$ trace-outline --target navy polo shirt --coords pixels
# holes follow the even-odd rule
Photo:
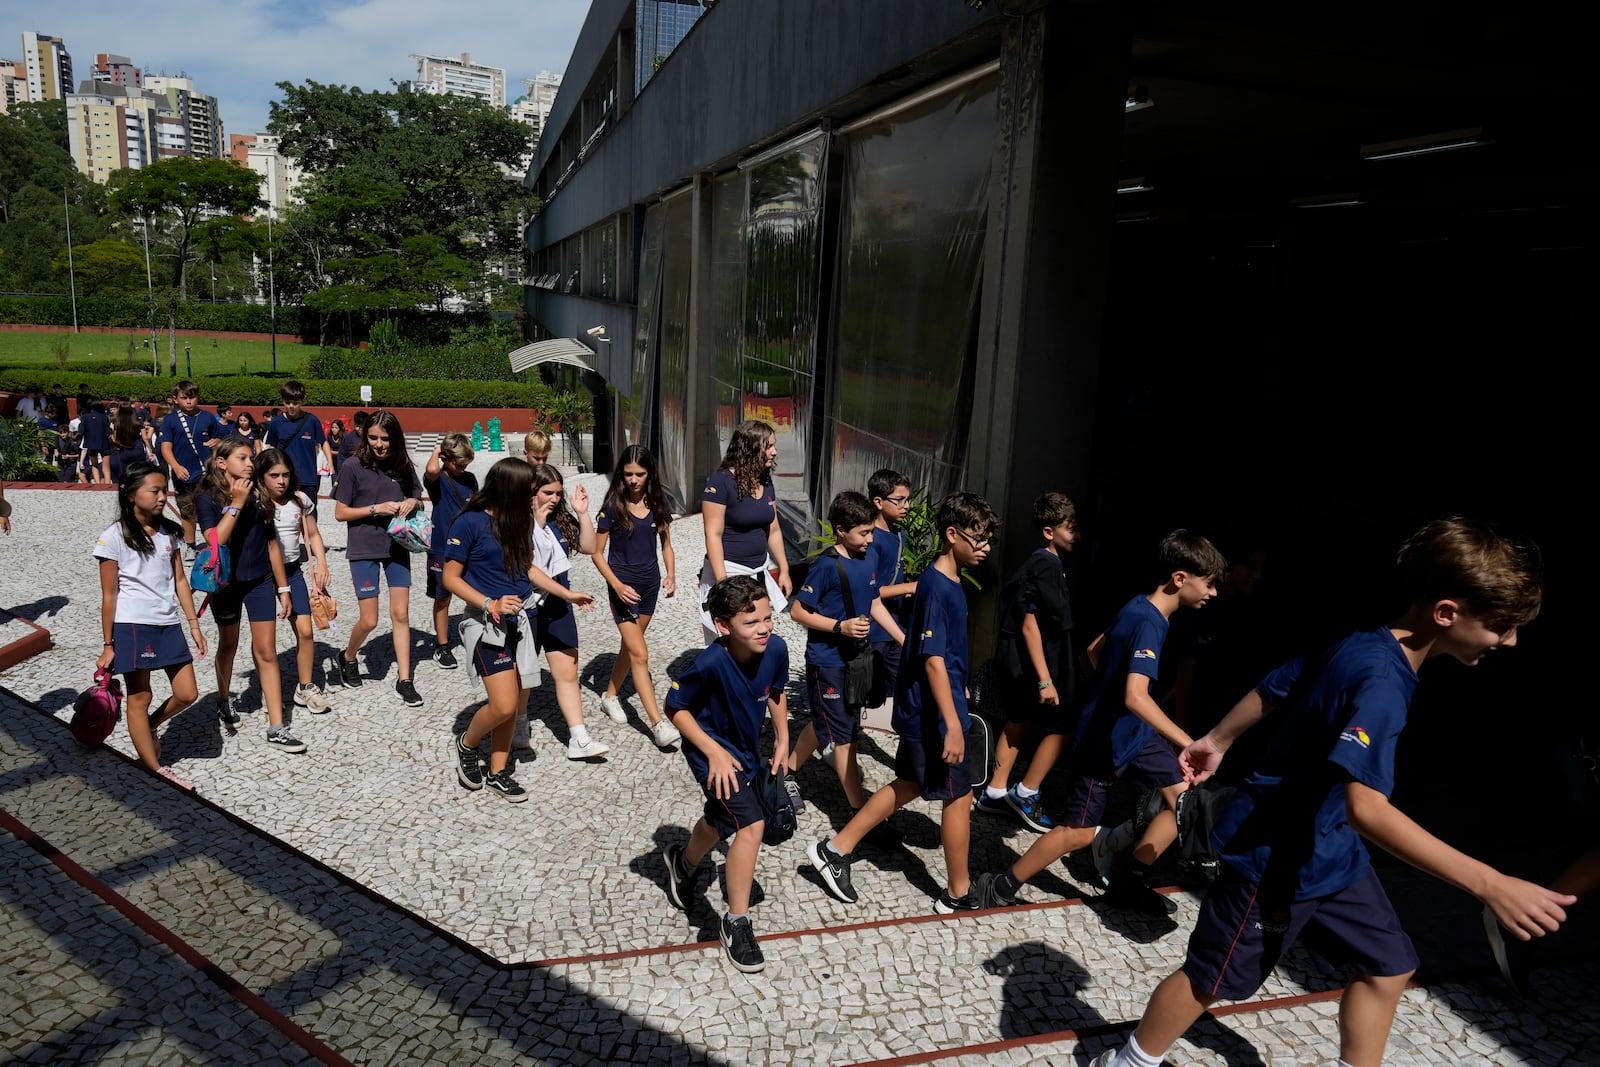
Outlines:
[[[232,577],[231,582],[249,582],[270,573],[269,543],[276,535],[272,520],[263,516],[253,495],[241,508],[235,520],[232,533],[226,544],[229,550]],[[220,524],[223,508],[228,505],[218,502],[210,492],[201,491],[195,495],[195,504],[198,526],[203,531],[210,531]]]
[[[969,674],[967,639],[967,602],[959,580],[952,580],[931,566],[918,580],[900,668],[892,718],[893,730],[906,740],[919,741],[927,734],[945,735],[944,719],[927,686],[926,659],[934,655],[942,658],[948,677],[953,700],[963,734],[970,726],[966,692]]]
[[[1170,621],[1144,596],[1136,596],[1123,606],[1107,631],[1099,665],[1090,681],[1089,693],[1081,709],[1074,753],[1091,773],[1102,774],[1130,763],[1154,734],[1154,727],[1128,709],[1125,698],[1127,677],[1131,674],[1144,675],[1153,681],[1158,677],[1160,656]]]
[[[1334,894],[1361,879],[1371,862],[1366,847],[1348,821],[1345,782],[1353,779],[1387,796],[1393,792],[1395,749],[1419,678],[1389,628],[1356,632],[1315,656],[1298,658],[1270,673],[1257,688],[1280,721],[1272,743],[1256,772],[1247,777],[1213,831],[1222,860],[1251,881],[1292,887],[1298,901]]]
[[[701,728],[741,764],[746,775],[752,775],[760,762],[760,731],[770,703],[782,696],[788,677],[789,659],[786,643],[774,632],[759,660],[748,666],[739,665],[721,639],[702,651],[691,665],[672,682],[666,700],[669,715],[679,709],[689,710]],[[709,773],[709,759],[692,745],[684,745],[685,756],[697,780],[704,781]]]
[[[849,585],[855,615],[868,614],[879,589],[872,555],[857,561],[830,548],[815,560],[808,570],[805,583],[794,598],[811,611],[829,619],[845,619],[847,614],[835,560],[842,562]],[[843,667],[846,654],[855,652],[856,640],[847,636],[808,628],[805,661],[816,666]]]
[[[620,508],[602,510],[596,522],[596,532],[607,533],[606,559],[613,572],[622,580],[637,577],[648,581],[659,577],[656,544],[659,534],[658,521],[653,513],[642,518],[629,514],[624,516]]]
[[[900,531],[875,528],[867,559],[872,561],[880,588],[905,582],[903,555],[904,534]],[[903,595],[883,601],[889,612],[899,622],[906,599]],[[893,639],[873,618],[868,638],[869,642],[885,642]],[[858,604],[858,612],[867,609]]]
[[[160,423],[160,437],[171,444],[173,457],[177,464],[186,468],[192,477],[183,486],[191,486],[198,482],[203,472],[203,466],[212,451],[204,442],[219,436],[219,424],[214,414],[198,409],[194,416],[187,416],[179,411],[169,412]]]
[[[278,447],[287,454],[299,485],[308,489],[318,485],[319,447],[325,439],[320,420],[312,414],[302,411],[300,419],[291,419],[281,413],[268,423],[263,438],[264,445]]]
[[[481,510],[458,514],[441,546],[443,559],[463,562],[463,578],[485,597],[496,598],[511,595],[527,600],[532,596],[533,586],[525,571],[519,574],[511,574],[507,568],[501,543],[496,539],[491,516]]]
[[[722,504],[725,508],[722,544],[724,559],[744,566],[757,567],[764,565],[768,555],[767,538],[776,516],[771,483],[764,484],[760,498],[740,494],[732,471],[722,469],[711,475],[706,481],[702,496],[703,503]]]
[[[432,515],[433,533],[429,551],[431,555],[438,556],[444,555],[445,543],[453,522],[479,487],[476,475],[469,471],[464,472],[458,479],[441,468],[435,481],[425,481],[425,488],[433,510]]]

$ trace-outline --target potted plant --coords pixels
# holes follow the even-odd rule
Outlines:
[[[553,441],[561,439],[565,445],[563,458],[569,462],[555,464],[567,475],[580,473],[587,469],[587,463],[581,451],[581,435],[594,428],[593,399],[583,390],[552,391],[545,400],[543,406],[532,413],[532,428],[549,434]]]

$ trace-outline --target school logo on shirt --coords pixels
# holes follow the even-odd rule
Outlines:
[[[1138,660],[1142,659],[1155,660],[1157,657],[1155,650],[1148,648],[1138,649],[1133,653],[1133,659]]]
[[[707,486],[705,491],[709,494],[716,494],[718,490],[715,486]]]
[[[808,593],[814,593],[814,589],[811,585],[807,584],[802,587],[802,591]]]
[[[460,539],[455,537],[451,537],[447,539],[447,544],[459,547],[461,543]]]
[[[922,638],[927,639],[932,638],[934,633],[933,629],[928,629],[923,631]]]
[[[106,543],[103,538],[97,540],[96,544],[101,547],[105,546]]]
[[[669,689],[673,690],[678,690],[680,687],[678,681],[674,680],[670,683]]]
[[[1368,748],[1370,744],[1370,736],[1364,729],[1358,726],[1354,726],[1341,733],[1340,740],[1353,742],[1358,744],[1363,748]]]

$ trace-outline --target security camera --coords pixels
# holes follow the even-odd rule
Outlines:
[[[602,337],[606,332],[606,327],[603,325],[598,325],[587,329],[586,334],[592,337]]]

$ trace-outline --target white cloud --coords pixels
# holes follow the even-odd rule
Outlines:
[[[471,54],[474,61],[506,68],[508,96],[521,95],[521,80],[544,70],[563,71],[589,6],[589,0],[477,0],[443,5],[435,0],[361,0],[337,4],[319,0],[235,0],[223,5],[199,0],[167,0],[157,5],[58,5],[48,12],[18,10],[30,5],[0,3],[0,58],[21,58],[21,33],[29,30],[62,37],[74,62],[74,78],[85,81],[97,53],[121,54],[153,72],[186,73],[200,91],[217,97],[227,132],[248,134],[265,128],[270,102],[278,97],[277,82],[317,81],[380,90],[416,75],[410,53]]]

